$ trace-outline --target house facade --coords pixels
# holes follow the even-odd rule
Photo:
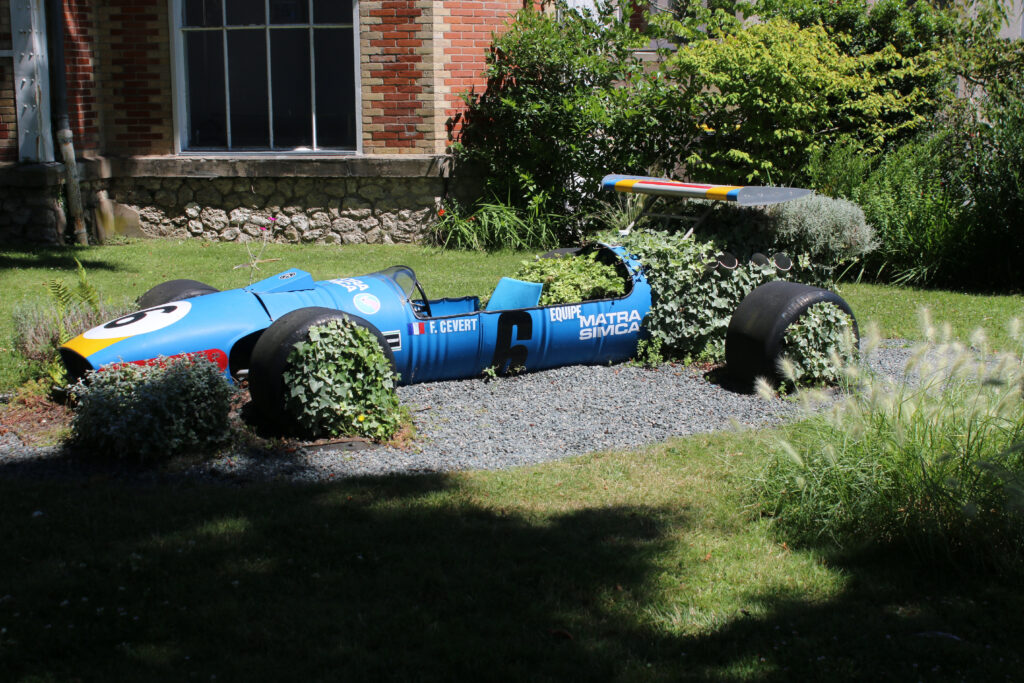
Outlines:
[[[85,224],[94,235],[135,234],[245,241],[272,227],[278,240],[334,243],[415,241],[432,221],[449,179],[446,163],[447,123],[461,108],[460,92],[486,86],[482,73],[493,33],[503,30],[524,0],[0,0],[0,240],[61,241],[68,231],[62,147],[51,131],[59,79],[65,79],[67,111],[79,173]],[[53,68],[56,41],[63,49],[64,74]],[[46,21],[59,13],[62,38]]]

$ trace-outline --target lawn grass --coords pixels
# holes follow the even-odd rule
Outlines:
[[[60,278],[73,287],[77,281],[75,258],[82,263],[89,279],[105,300],[116,303],[132,300],[155,285],[171,279],[196,279],[223,290],[250,284],[250,268],[234,269],[236,265],[249,263],[244,245],[224,243],[208,243],[197,240],[140,240],[123,245],[103,247],[40,247],[0,250],[0,291],[4,292],[0,309],[0,391],[8,391],[27,379],[31,370],[12,350],[12,312],[17,304],[29,302],[50,303],[42,283],[49,279]],[[270,244],[261,257],[280,260],[260,265],[257,279],[294,267],[309,271],[317,279],[361,275],[401,263],[413,268],[430,298],[490,293],[500,278],[514,271],[521,260],[532,257],[532,253],[503,252],[485,253],[445,251],[409,245],[360,245],[338,246]]]
[[[1024,322],[1024,295],[978,295],[938,290],[929,290],[873,284],[841,283],[836,290],[850,305],[861,325],[872,320],[876,323],[883,338],[899,338],[917,340],[922,338],[916,311],[924,306],[930,309],[934,323],[950,323],[954,337],[966,341],[977,328],[984,328],[994,349],[1009,350],[1013,345],[1007,330],[1007,323],[1015,317]]]
[[[536,467],[504,471],[357,479],[312,485],[281,483],[220,484],[159,477],[35,478],[0,461],[0,529],[5,561],[0,564],[0,680],[461,680],[600,681],[1014,679],[1021,669],[1021,581],[917,566],[900,557],[833,556],[814,548],[789,548],[747,506],[747,473],[764,459],[775,430],[696,436],[634,451],[594,453]],[[163,280],[188,276],[221,287],[245,285],[249,276],[229,267],[246,259],[239,246],[147,242],[108,248],[0,252],[5,308],[19,296],[45,297],[35,281],[63,273],[73,279],[71,255],[78,255],[105,296],[132,296]],[[273,247],[265,255],[324,277],[358,274],[402,262],[415,268],[431,297],[486,292],[525,255],[443,253],[415,247]],[[877,307],[883,331],[914,338],[914,299],[874,286],[844,285],[843,292],[863,323]],[[998,311],[987,298],[969,297],[951,304],[965,316],[1018,314],[1023,298],[1012,297]]]
[[[598,453],[537,467],[498,472],[360,479],[321,485],[271,484],[230,485],[101,479],[65,482],[0,480],[6,559],[0,569],[0,665],[4,680],[389,680],[672,681],[684,679],[815,680],[1003,679],[1019,673],[1022,599],[1017,585],[979,577],[942,575],[895,560],[830,561],[815,551],[786,548],[743,508],[744,467],[763,453],[768,433],[724,433],[694,437],[634,452]]]

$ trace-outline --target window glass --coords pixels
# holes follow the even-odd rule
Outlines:
[[[313,0],[314,23],[335,24],[344,24],[352,22],[352,12],[353,8],[350,0]]]
[[[184,15],[183,22],[185,26],[204,27],[221,26],[221,0],[185,0],[184,5]]]
[[[171,0],[173,12],[183,20],[175,44],[182,48],[177,60],[183,74],[178,101],[182,103],[181,142],[184,149],[294,150],[358,148],[358,59],[355,53],[355,0]]]
[[[312,109],[310,93],[310,69],[309,32],[305,29],[275,29],[270,31],[271,41],[271,74],[273,93],[273,125],[275,146],[288,147],[312,146]]]
[[[269,0],[270,20],[270,24],[285,24],[308,23],[308,0]]]
[[[261,25],[265,23],[265,4],[260,0],[225,0],[227,19],[227,25]]]
[[[266,71],[266,46],[265,31],[258,29],[228,31],[228,65],[231,112],[231,135],[233,148],[252,148],[269,147],[269,110]]]
[[[187,34],[185,43],[186,59],[190,76],[188,83],[188,105],[189,109],[188,126],[191,145],[198,147],[223,147],[227,146],[226,127],[226,108],[224,83],[222,34],[218,31],[202,31]]]
[[[353,105],[355,98],[355,70],[352,31],[348,29],[314,29],[314,40],[316,75],[316,109],[317,145],[323,147],[354,147],[356,143],[355,111]]]

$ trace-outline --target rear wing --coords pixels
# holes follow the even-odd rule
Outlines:
[[[769,205],[793,200],[811,194],[811,190],[796,188],[752,186],[737,186],[688,183],[651,177],[620,175],[607,175],[602,180],[602,188],[624,193],[644,194],[692,199],[704,199],[730,202],[740,206]]]

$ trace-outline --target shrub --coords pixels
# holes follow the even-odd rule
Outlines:
[[[731,270],[715,266],[718,250],[713,243],[657,231],[646,231],[642,233],[634,233],[623,239],[623,245],[641,261],[652,289],[652,308],[643,326],[657,343],[658,353],[693,360],[719,361],[724,359],[725,334],[733,312],[745,296],[757,286],[777,277],[775,266],[744,263]]]
[[[96,309],[78,302],[72,302],[59,312],[54,307],[40,304],[20,304],[15,306],[12,313],[12,318],[14,329],[13,347],[27,359],[37,361],[49,361],[55,359],[58,347],[79,332],[89,329],[106,321],[118,318],[134,310],[127,302],[119,306],[100,304]]]
[[[285,410],[305,434],[312,437],[358,435],[381,441],[392,437],[401,424],[401,412],[395,388],[397,379],[375,336],[366,329],[345,320],[332,320],[323,325],[310,328],[307,340],[297,344],[289,356],[284,376],[285,388]]]
[[[832,303],[820,303],[810,307],[801,317],[786,330],[781,351],[783,375],[793,386],[835,385],[843,379],[845,369],[854,361],[856,344],[853,319]]]
[[[191,357],[160,359],[149,365],[123,364],[88,373],[84,380],[72,388],[74,413],[71,426],[71,443],[94,452],[125,460],[156,461],[178,453],[204,451],[225,443],[229,436],[229,412],[234,391],[215,364],[203,358]]]
[[[967,146],[967,152],[961,157],[963,166],[958,174],[969,190],[968,203],[964,211],[965,219],[971,224],[969,271],[958,278],[977,282],[981,286],[1021,289],[1020,265],[1024,259],[1024,240],[1020,238],[1021,208],[1024,203],[1024,46],[1016,45],[1014,54],[1006,58],[1016,65],[1010,74],[986,85],[988,94],[982,104],[981,115],[960,138]]]
[[[539,304],[543,306],[622,296],[625,292],[625,281],[617,272],[615,266],[596,261],[598,251],[585,255],[538,259],[531,261],[524,261],[513,277],[523,280],[542,283],[544,286]]]
[[[820,194],[828,197],[849,199],[855,196],[856,189],[866,180],[877,163],[879,155],[866,152],[858,141],[852,137],[844,137],[831,146],[820,148],[812,152],[804,171],[808,186]]]
[[[795,254],[807,254],[810,268],[817,274],[810,279],[823,283],[834,283],[841,266],[855,262],[873,251],[877,246],[874,229],[866,222],[863,210],[855,204],[846,200],[817,195],[768,207],[769,225],[774,241],[772,248]]]
[[[925,133],[884,157],[862,185],[855,189],[853,198],[862,208],[879,236],[879,248],[867,261],[877,277],[909,284],[927,284],[940,278],[941,273],[950,271],[967,252],[967,232],[970,226],[962,220],[962,201],[957,200],[959,185],[951,180],[951,168],[955,163],[957,139],[946,131]]]
[[[875,53],[854,56],[845,53],[820,25],[803,28],[782,19],[771,19],[717,39],[697,41],[676,52],[666,61],[665,77],[674,83],[686,86],[685,94],[677,104],[680,118],[710,131],[694,149],[687,150],[682,158],[672,160],[685,165],[689,175],[702,177],[707,182],[738,182],[751,181],[788,184],[799,180],[810,153],[847,133],[853,133],[869,147],[879,148],[888,139],[923,123],[916,97],[904,96],[890,86],[884,67],[901,59],[890,46]]]
[[[976,21],[953,8],[939,9],[931,3],[902,0],[815,2],[811,0],[765,0],[755,5],[737,0],[682,0],[637,30],[630,27],[633,3],[600,3],[596,13],[581,13],[556,0],[556,12],[521,11],[508,31],[495,38],[488,59],[486,90],[464,94],[467,112],[449,123],[460,172],[481,179],[484,193],[517,208],[566,218],[553,227],[562,243],[578,237],[598,199],[599,179],[608,172],[641,173],[653,166],[676,169],[676,174],[711,182],[801,184],[809,157],[846,139],[854,142],[859,153],[889,151],[911,137],[952,100],[956,74],[973,71],[995,33],[992,21]],[[663,49],[660,61],[643,61],[636,50],[654,39],[680,46],[673,54]],[[754,24],[737,18],[755,12],[763,21]]]
[[[621,17],[611,3],[599,3],[597,13],[579,12],[560,3],[558,13],[546,13],[528,9],[519,12],[509,30],[495,38],[487,60],[485,91],[464,93],[467,109],[466,116],[451,123],[455,154],[462,164],[468,164],[472,174],[484,180],[484,196],[504,197],[507,204],[548,214],[566,215],[566,210],[584,211],[608,166],[620,166],[633,155],[630,147],[618,145],[611,136],[626,131],[625,118],[646,116],[642,110],[629,108],[630,90],[618,91],[619,85],[643,71],[640,58],[629,49],[646,43],[644,37],[628,27],[629,6]],[[562,238],[571,233],[571,225],[562,229]]]
[[[813,155],[806,170],[813,186],[821,191],[853,200],[862,207],[869,223],[875,227],[881,247],[866,259],[870,273],[881,279],[913,284],[1015,289],[1019,287],[1019,264],[1024,255],[1024,242],[1016,238],[1019,208],[1024,199],[1024,112],[1024,47],[1017,41],[993,41],[982,37],[975,46],[958,52],[964,82],[979,89],[975,98],[947,108],[931,127],[886,155],[866,154],[860,144],[849,138],[829,151]]]
[[[982,335],[973,338],[982,355],[957,342],[932,342],[916,350],[906,374],[918,376],[918,382],[866,376],[860,389],[827,414],[797,425],[756,479],[754,492],[761,509],[770,514],[779,533],[789,541],[851,549],[900,546],[911,549],[920,559],[932,561],[955,557],[964,562],[996,566],[1020,561],[1024,540],[1024,402],[1022,392],[1024,354],[986,357]],[[1024,344],[1019,324],[1014,334],[1021,350]],[[934,329],[928,324],[928,332],[934,340]]]
[[[698,236],[716,243],[720,249],[728,250],[742,260],[747,260],[755,253],[770,255],[780,252],[790,255],[796,265],[788,277],[797,281],[824,287],[831,286],[844,268],[860,260],[876,247],[873,229],[867,224],[863,211],[850,201],[815,195],[766,207],[735,207],[722,203],[712,206],[695,231]],[[698,212],[708,210],[708,203],[694,204]]]

